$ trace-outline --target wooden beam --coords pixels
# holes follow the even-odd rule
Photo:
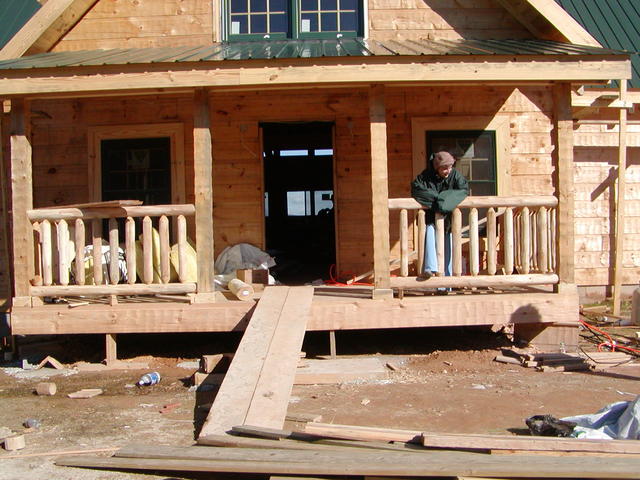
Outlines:
[[[497,0],[501,5],[508,11],[528,30],[538,38],[591,46],[600,47],[599,43],[588,31],[557,3],[553,0]]]
[[[622,281],[624,266],[623,260],[624,244],[625,205],[626,187],[627,145],[627,111],[624,107],[619,110],[619,137],[617,179],[615,217],[615,253],[613,269],[613,315],[620,315]],[[619,95],[621,101],[626,101],[627,85],[626,80],[620,80]]]
[[[556,165],[556,194],[558,198],[557,217],[557,271],[560,283],[569,284],[575,283],[574,275],[575,255],[575,248],[574,233],[575,229],[574,206],[574,199],[575,193],[573,171],[573,124],[571,112],[571,85],[566,83],[554,85],[553,93],[555,113],[554,117],[555,125],[555,147],[554,154]]]
[[[531,290],[514,293],[454,295],[392,299],[382,302],[369,299],[339,298],[312,304],[310,317],[307,327],[307,331],[354,330],[389,328],[457,326],[533,323],[575,322],[578,316],[578,289],[565,289],[558,294]],[[109,305],[87,305],[74,308],[64,305],[51,305],[35,307],[12,307],[12,333],[17,335],[44,334],[164,333],[179,332],[220,332],[245,330],[253,303],[237,301],[208,304],[193,304],[161,302]]]
[[[23,95],[39,96],[67,92],[81,93],[126,90],[172,89],[216,87],[266,86],[297,87],[301,85],[356,85],[364,87],[373,83],[474,82],[514,81],[535,82],[562,81],[586,83],[614,78],[631,78],[631,64],[626,56],[576,56],[571,58],[536,56],[520,58],[515,63],[511,57],[502,59],[480,56],[452,57],[394,57],[391,64],[389,57],[341,57],[339,61],[331,58],[314,58],[312,63],[301,59],[258,61],[187,62],[170,64],[114,65],[91,67],[70,67],[51,69],[0,69],[0,96]]]
[[[12,102],[10,139],[11,161],[12,232],[14,297],[29,297],[30,280],[34,277],[34,246],[32,226],[27,216],[27,211],[33,208],[32,179],[32,150],[27,131],[29,103],[17,100]]]
[[[194,142],[194,187],[196,215],[196,233],[198,294],[205,294],[214,292],[213,276],[214,252],[213,202],[212,153],[208,92],[204,89],[197,89],[194,96],[194,128],[193,132]]]
[[[498,455],[457,451],[384,451],[360,448],[356,449],[311,451],[307,450],[283,450],[262,448],[204,447],[170,447],[158,445],[140,445],[126,449],[112,457],[97,457],[83,456],[62,458],[56,461],[56,465],[79,466],[126,469],[256,473],[322,475],[371,475],[413,477],[455,477],[460,475],[495,478],[637,478],[637,457],[619,457],[612,461],[605,461],[600,457],[585,457],[578,460],[570,456],[553,455],[532,457],[526,454]]]
[[[48,0],[5,45],[0,52],[0,60],[22,57],[24,53],[32,54],[46,52],[58,42],[86,13],[98,0]]]
[[[390,250],[389,230],[387,145],[387,132],[386,113],[384,93],[384,86],[376,85],[369,90],[369,107],[370,129],[371,175],[373,252],[374,262],[374,284],[376,290],[388,290],[390,286],[389,248]]]

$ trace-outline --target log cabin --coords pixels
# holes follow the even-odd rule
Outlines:
[[[330,276],[337,286],[317,287],[307,329],[333,332],[337,330],[482,325],[514,332],[517,336],[553,348],[577,343],[578,283],[589,282],[588,271],[576,278],[576,234],[585,229],[576,197],[576,176],[589,174],[575,165],[574,99],[623,111],[631,107],[625,87],[632,74],[629,53],[602,46],[556,2],[544,0],[46,0],[0,50],[0,95],[2,99],[3,211],[7,224],[6,253],[11,266],[7,295],[12,335],[93,333],[107,336],[107,358],[114,359],[114,336],[125,333],[218,332],[244,329],[254,303],[228,300],[214,286],[214,259],[225,247],[247,242],[275,256],[274,274],[282,283],[295,285]],[[453,212],[453,276],[416,280],[423,258],[424,212],[410,196],[410,181],[425,167],[430,153],[443,148],[455,153],[459,168],[470,181],[471,195]],[[619,81],[619,92],[584,89]],[[189,248],[195,249],[196,274],[188,274]],[[438,243],[443,241],[442,219],[437,220]],[[175,255],[175,273],[171,269],[171,249]]]

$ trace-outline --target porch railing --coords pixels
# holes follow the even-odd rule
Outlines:
[[[35,233],[35,257],[36,276],[30,288],[30,294],[34,297],[91,296],[162,294],[186,294],[196,292],[195,275],[187,269],[196,263],[194,258],[190,259],[194,251],[188,243],[186,217],[195,216],[195,207],[189,204],[179,205],[128,206],[79,208],[46,208],[30,210],[27,214]],[[171,263],[171,238],[175,238],[174,253],[178,264],[172,273]],[[107,240],[103,240],[103,221],[107,226]]]
[[[552,196],[524,196],[518,197],[476,196],[467,198],[451,213],[451,276],[435,276],[422,283],[426,287],[498,287],[552,284],[559,283],[556,271],[556,216],[557,198]],[[399,210],[399,231],[400,257],[396,260],[400,268],[400,276],[391,279],[391,287],[416,286],[416,278],[409,275],[411,263],[414,267],[414,275],[422,271],[424,259],[425,226],[425,211],[417,201],[412,198],[389,199],[389,210]],[[444,217],[437,213],[435,223],[438,272],[444,272],[445,226]],[[409,250],[409,236],[413,236],[414,250]]]

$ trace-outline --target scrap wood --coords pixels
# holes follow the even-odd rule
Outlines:
[[[305,422],[303,423],[312,422],[319,422],[322,418],[322,414],[293,413],[287,413],[285,420],[289,421],[298,422]]]
[[[403,451],[416,446],[404,444],[392,444],[380,442],[326,438],[325,436],[301,432],[249,426],[244,425],[242,426],[236,426],[231,429],[231,435],[246,435],[265,439],[278,440],[293,440],[299,443],[319,444],[328,445],[339,447],[364,448],[372,448],[399,451]]]
[[[19,458],[33,457],[52,456],[78,455],[85,454],[104,453],[113,452],[119,449],[121,447],[113,447],[107,448],[85,450],[57,451],[51,451],[36,453],[5,455],[1,456],[2,459]]]
[[[356,426],[335,424],[317,423],[306,423],[304,432],[328,437],[353,440],[372,441],[377,441],[415,443],[421,443],[421,431],[395,429],[382,428],[380,427]]]
[[[426,447],[435,448],[483,450],[498,450],[555,451],[593,452],[606,453],[640,454],[640,442],[633,440],[607,440],[533,436],[497,435],[469,434],[452,434],[432,433],[424,432],[422,436],[422,444]]]
[[[50,356],[46,356],[35,368],[35,369],[39,369],[44,367],[47,364],[51,365],[53,368],[58,369],[65,369],[64,365],[54,358]]]
[[[99,388],[91,388],[87,389],[82,389],[78,391],[70,393],[67,395],[69,398],[80,399],[85,399],[94,397],[103,393],[103,390]]]
[[[212,434],[198,439],[198,445],[222,447],[251,448],[291,449],[296,450],[335,450],[359,448],[399,451],[406,450],[402,447],[397,445],[385,443],[363,442],[327,439],[320,437],[314,440],[297,440],[285,438],[276,439],[247,437],[236,435],[220,434],[222,435]]]
[[[539,456],[534,463],[529,455],[492,455],[470,452],[426,450],[420,454],[405,452],[381,452],[368,450],[328,451],[203,447],[168,447],[157,445],[124,447],[113,457],[66,457],[56,461],[57,465],[119,469],[177,471],[229,472],[297,475],[363,475],[440,477],[447,476],[505,477],[602,478],[637,478],[637,458],[619,457],[613,462],[603,462],[601,458],[589,456],[580,459],[564,456]]]

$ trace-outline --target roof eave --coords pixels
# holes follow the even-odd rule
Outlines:
[[[407,83],[416,84],[440,82],[561,82],[584,83],[599,83],[610,79],[631,79],[631,65],[627,55],[615,55],[504,57],[494,56],[423,56],[363,57],[266,60],[164,63],[35,69],[0,70],[0,97],[21,96],[44,96],[62,93],[100,92],[124,90],[249,87],[270,87],[350,85],[379,83],[392,84]]]

